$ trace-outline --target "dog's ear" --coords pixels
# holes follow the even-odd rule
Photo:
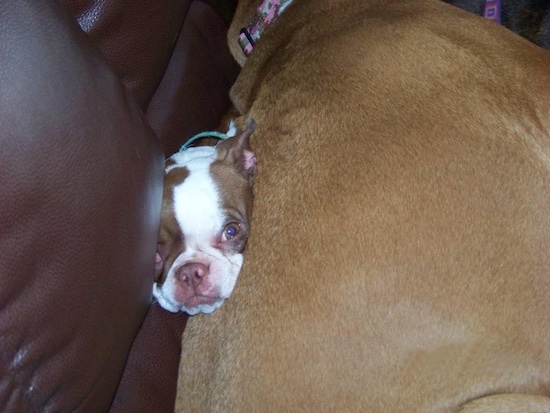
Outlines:
[[[253,119],[248,120],[244,131],[238,134],[234,137],[219,143],[216,147],[219,160],[230,163],[236,166],[239,171],[247,178],[251,178],[256,174],[257,168],[257,160],[255,155],[250,148],[250,137],[255,129],[255,123]]]

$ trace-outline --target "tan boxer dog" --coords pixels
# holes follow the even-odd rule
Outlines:
[[[502,27],[436,0],[397,1],[351,0],[293,0],[265,30],[255,44],[247,58],[239,46],[239,30],[254,21],[259,0],[241,0],[229,33],[230,49],[244,68],[232,90],[232,99],[243,120],[253,117],[258,125],[251,140],[261,164],[258,171],[252,230],[245,264],[231,300],[215,314],[190,320],[185,331],[176,411],[181,412],[377,412],[550,413],[550,54]]]

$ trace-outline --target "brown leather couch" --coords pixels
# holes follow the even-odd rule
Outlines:
[[[227,93],[239,70],[225,47],[227,25],[236,0],[0,0],[0,412],[74,412],[161,413],[173,411],[180,350],[180,337],[187,321],[184,314],[171,314],[150,303],[160,211],[164,159],[196,132],[215,127],[228,106]],[[515,30],[532,26],[529,12],[535,1],[522,1],[522,10],[510,9],[512,2],[504,2],[504,22]],[[546,47],[547,14],[544,10],[536,25],[542,34],[532,40]],[[480,14],[484,0],[446,0]]]
[[[173,412],[180,348],[180,338],[187,318],[182,314],[171,314],[150,303],[162,192],[163,160],[196,132],[215,127],[229,105],[227,93],[239,70],[226,49],[226,29],[235,1],[168,0],[164,1],[138,0],[0,0],[0,412]]]

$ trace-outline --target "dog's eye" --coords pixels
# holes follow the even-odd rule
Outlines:
[[[233,238],[239,234],[241,230],[241,229],[238,223],[230,223],[225,226],[225,227],[223,231],[223,236],[224,240],[228,240]]]

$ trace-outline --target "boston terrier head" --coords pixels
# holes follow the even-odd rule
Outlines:
[[[156,264],[158,279],[153,288],[153,294],[163,308],[172,312],[183,311],[191,315],[213,312],[228,298],[234,287],[243,262],[243,252],[248,238],[253,197],[253,179],[256,172],[256,158],[249,148],[249,138],[255,128],[253,122],[249,122],[245,131],[236,136],[212,146],[192,147],[174,154],[166,163],[161,225]]]

